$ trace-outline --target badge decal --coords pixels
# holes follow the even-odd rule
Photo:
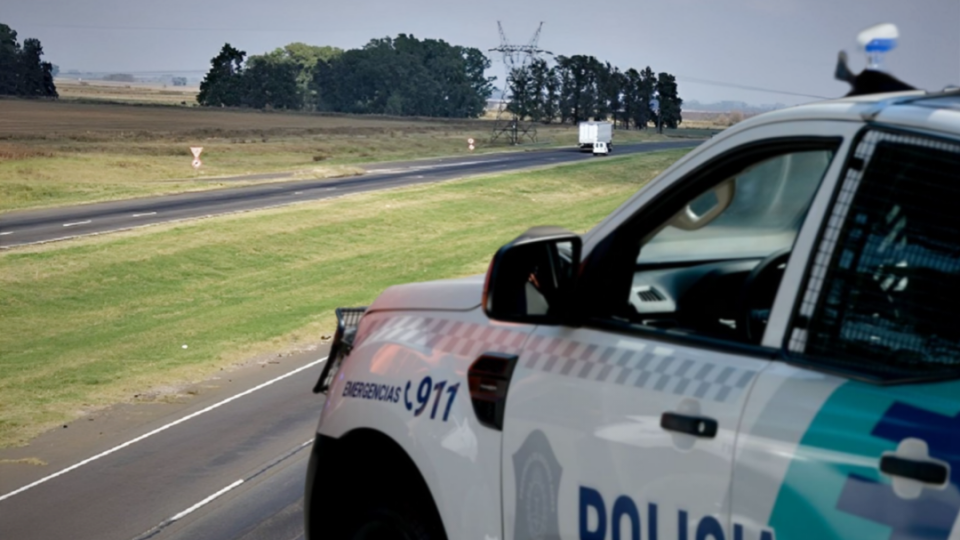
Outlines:
[[[515,540],[556,540],[560,539],[559,530],[558,499],[562,469],[552,450],[546,435],[540,430],[535,430],[528,435],[524,443],[513,456],[513,461],[516,484],[516,514],[514,536]]]

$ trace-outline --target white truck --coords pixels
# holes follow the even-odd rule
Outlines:
[[[612,122],[598,121],[589,121],[579,123],[579,141],[578,146],[581,151],[591,151],[594,155],[603,154],[608,154],[612,149],[613,127]]]

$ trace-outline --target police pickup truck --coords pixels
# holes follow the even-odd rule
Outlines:
[[[308,471],[305,505],[307,538],[674,540],[959,540],[960,530],[960,91],[867,93],[903,84],[887,75],[865,72],[853,77],[854,96],[768,113],[733,126],[685,156],[582,237],[552,226],[531,229],[495,253],[486,276],[390,287],[366,309],[338,309],[341,323],[318,390],[327,393]]]

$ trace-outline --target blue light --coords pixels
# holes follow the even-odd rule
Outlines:
[[[893,50],[897,44],[897,38],[876,38],[865,44],[865,51],[868,53],[884,53]]]

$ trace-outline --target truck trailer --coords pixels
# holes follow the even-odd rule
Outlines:
[[[612,145],[613,127],[611,122],[601,121],[589,121],[579,123],[579,142],[578,146],[581,151],[589,151],[595,154],[604,154],[609,153],[612,149]]]

